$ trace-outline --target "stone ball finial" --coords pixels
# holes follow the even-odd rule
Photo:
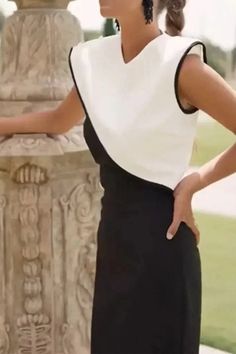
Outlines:
[[[13,0],[16,4],[18,9],[45,8],[62,9],[66,9],[69,3],[75,0]]]

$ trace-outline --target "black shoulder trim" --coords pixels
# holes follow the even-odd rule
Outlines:
[[[174,86],[176,99],[180,108],[184,113],[189,114],[195,113],[195,112],[199,110],[199,108],[195,107],[188,109],[184,108],[181,104],[177,93],[177,87],[178,79],[180,71],[183,61],[185,57],[192,48],[194,46],[198,44],[201,44],[203,47],[203,59],[206,64],[208,63],[207,60],[206,47],[204,43],[200,41],[195,41],[189,46],[182,56],[178,64],[175,75],[174,82]]]

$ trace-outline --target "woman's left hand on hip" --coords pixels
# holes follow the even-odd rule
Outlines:
[[[175,235],[178,229],[181,222],[184,221],[191,229],[195,235],[197,243],[198,245],[200,241],[200,233],[193,214],[192,205],[192,198],[194,193],[195,185],[198,181],[197,180],[197,176],[194,172],[181,180],[177,185],[174,190],[174,198],[175,196],[174,205],[174,210],[173,217],[171,225],[167,228],[167,238],[172,239]]]

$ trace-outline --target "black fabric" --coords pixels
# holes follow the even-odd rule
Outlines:
[[[101,216],[97,236],[97,251],[95,283],[92,314],[91,337],[91,354],[198,354],[199,350],[201,315],[201,265],[200,256],[195,237],[191,229],[182,221],[173,240],[166,240],[166,231],[172,220],[174,199],[173,191],[168,187],[141,179],[129,173],[120,167],[112,160],[99,139],[88,116],[87,115],[84,124],[84,136],[96,162],[100,164],[100,171],[101,183],[104,189],[104,194],[101,201],[102,205]]]

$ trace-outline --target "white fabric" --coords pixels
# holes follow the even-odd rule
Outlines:
[[[174,80],[178,63],[185,52],[194,42],[195,44],[188,53],[196,53],[204,60],[202,43],[199,39],[183,36],[171,36],[164,32],[153,40],[132,60],[126,64],[123,59],[121,48],[121,33],[112,36],[102,37],[78,44],[71,48],[69,59],[72,75],[88,115],[98,136],[106,151],[117,164],[127,171],[146,180],[163,184],[173,189],[181,179],[188,167],[192,152],[193,143],[196,132],[197,117],[199,110],[190,114],[184,113],[179,106],[175,95]]]

